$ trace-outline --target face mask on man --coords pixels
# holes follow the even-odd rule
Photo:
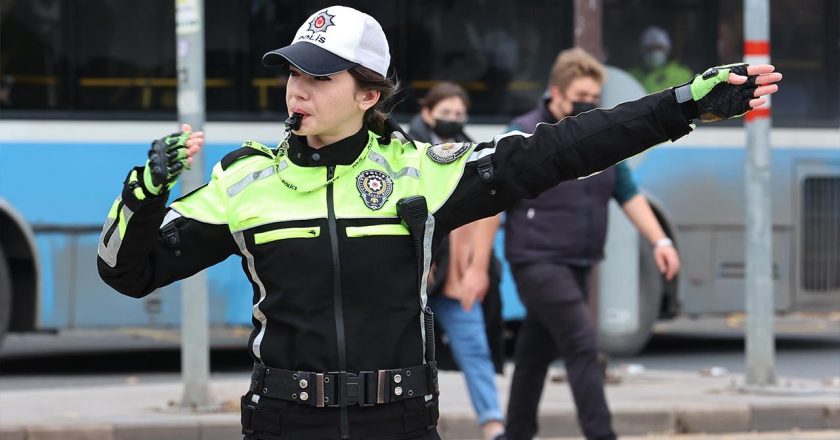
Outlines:
[[[644,55],[644,61],[646,65],[650,69],[655,69],[660,67],[664,65],[667,61],[667,52],[662,49],[653,49],[648,51]]]
[[[568,116],[575,116],[581,113],[597,108],[595,104],[589,102],[585,102],[573,101],[572,103],[572,107],[571,111]]]
[[[433,128],[434,133],[443,139],[454,139],[455,137],[463,132],[464,123],[455,121],[447,121],[439,119],[435,119],[435,124]]]

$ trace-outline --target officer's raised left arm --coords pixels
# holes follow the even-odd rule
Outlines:
[[[153,142],[146,165],[131,170],[123,185],[123,190],[113,204],[100,237],[97,262],[100,278],[116,290],[131,297],[143,297],[159,287],[189,276],[226,258],[239,250],[226,223],[226,197],[219,181],[220,170],[215,169],[209,183],[177,200],[167,210],[166,203],[170,191],[182,170],[188,167],[194,154],[198,152],[203,144],[203,133],[191,133],[189,125],[183,125],[181,133],[174,134]]]
[[[739,64],[711,68],[687,84],[650,95],[608,110],[595,110],[564,119],[555,124],[539,124],[532,135],[514,132],[498,136],[491,142],[478,144],[464,163],[464,174],[452,194],[435,214],[441,227],[448,229],[500,212],[522,198],[532,198],[562,181],[591,175],[667,140],[673,141],[689,133],[694,121],[709,121],[737,117],[766,102],[764,96],[775,92],[781,76],[769,65],[750,66]]]

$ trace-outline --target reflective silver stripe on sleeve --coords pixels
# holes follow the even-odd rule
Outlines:
[[[246,188],[250,184],[275,174],[277,171],[273,165],[262,170],[253,172],[248,174],[237,182],[232,185],[226,190],[229,197],[233,197]]]
[[[103,228],[99,241],[98,250],[98,254],[109,267],[115,267],[117,263],[117,257],[122,241],[119,230],[119,222],[122,217],[127,228],[130,220],[133,215],[133,211],[123,204],[121,209],[117,214],[117,218],[114,219],[108,218]],[[105,236],[110,228],[115,224],[117,222],[116,228],[111,235],[107,247],[104,242]]]
[[[368,156],[369,159],[386,169],[387,174],[395,180],[405,176],[412,177],[419,180],[419,171],[417,168],[409,167],[405,167],[396,172],[393,169],[385,157],[373,151],[371,151]]]
[[[421,307],[420,322],[423,347],[424,362],[425,364],[426,344],[426,337],[424,317],[427,304],[427,289],[428,277],[432,260],[432,242],[434,234],[435,224],[435,219],[432,214],[428,214],[425,224],[425,231],[423,241],[423,272],[421,281],[420,292]]]
[[[495,136],[493,140],[494,146],[490,148],[486,148],[479,150],[474,150],[471,154],[466,163],[476,161],[482,158],[495,153],[496,149],[495,145],[497,145],[500,140],[506,137],[513,136],[521,136],[526,138],[532,135],[516,130]]]
[[[467,161],[467,163],[473,162],[490,155],[495,153],[496,147],[486,148],[479,150],[474,151],[470,156]]]
[[[260,329],[254,340],[251,348],[253,353],[257,359],[261,359],[260,345],[265,333],[267,325],[267,321],[266,317],[259,307],[266,297],[266,290],[255,269],[254,257],[247,249],[243,232],[236,232],[232,234],[244,257],[246,258],[248,271],[253,281],[257,286],[260,293],[260,297],[253,307],[253,315],[260,323]]]

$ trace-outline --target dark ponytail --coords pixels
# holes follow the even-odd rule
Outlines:
[[[358,65],[349,70],[349,72],[355,80],[357,89],[364,90],[375,90],[380,92],[380,99],[376,104],[365,112],[364,118],[364,122],[368,129],[380,136],[384,136],[386,132],[385,120],[393,107],[389,101],[399,91],[399,82],[395,76],[388,78],[384,78],[380,75],[372,70],[362,66]]]

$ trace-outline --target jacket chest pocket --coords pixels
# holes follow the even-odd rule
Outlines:
[[[254,234],[254,241],[256,245],[263,244],[280,240],[296,238],[317,238],[320,234],[320,227],[316,226],[311,227],[301,227],[277,229]]]
[[[410,231],[402,224],[382,224],[380,225],[358,226],[350,226],[346,227],[346,233],[348,238],[353,238],[377,236],[408,236]]]

